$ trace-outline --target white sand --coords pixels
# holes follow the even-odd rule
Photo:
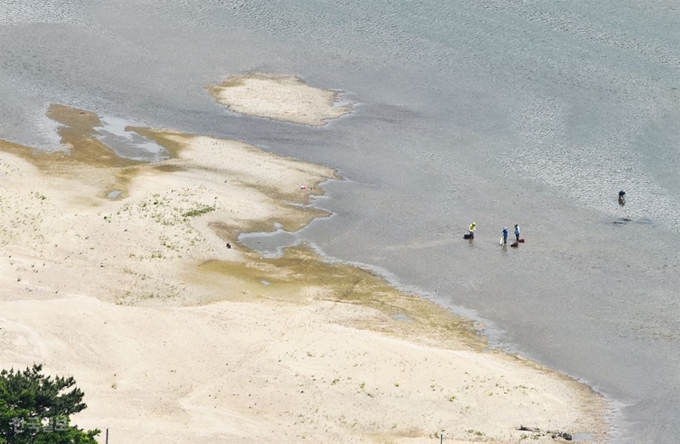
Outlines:
[[[260,303],[225,302],[199,307],[177,308],[141,308],[110,305],[90,297],[69,297],[41,302],[25,301],[2,303],[3,313],[11,313],[10,320],[3,319],[3,363],[45,362],[53,372],[76,375],[79,384],[85,391],[89,408],[80,416],[79,425],[90,427],[109,427],[116,442],[203,443],[254,441],[291,442],[386,442],[431,443],[436,431],[443,429],[459,443],[482,437],[498,442],[516,442],[523,434],[513,429],[521,424],[552,429],[592,430],[592,420],[578,421],[589,393],[579,390],[575,384],[500,355],[428,347],[343,325],[356,317],[371,315],[360,307],[322,302],[301,306]]]
[[[337,92],[312,87],[299,78],[291,76],[252,73],[233,77],[217,85],[209,87],[210,94],[219,102],[229,107],[232,111],[253,116],[264,117],[294,123],[315,126],[323,125],[330,119],[335,119],[351,112],[352,105],[337,105]]]
[[[426,322],[395,321],[383,310],[342,297],[338,289],[357,286],[308,255],[295,268],[286,268],[287,262],[266,261],[237,245],[232,235],[241,230],[282,221],[291,226],[303,226],[312,214],[286,203],[290,200],[306,201],[319,182],[334,176],[332,170],[268,154],[243,144],[201,137],[161,136],[184,146],[179,158],[165,162],[182,170],[162,173],[152,166],[140,167],[126,186],[126,199],[107,200],[102,187],[109,170],[81,165],[74,174],[47,172],[14,155],[0,152],[0,280],[0,364],[4,368],[43,363],[51,374],[74,375],[89,407],[76,418],[80,427],[110,429],[112,444],[227,443],[238,442],[437,443],[436,433],[443,428],[449,443],[487,442],[511,444],[532,433],[515,431],[519,425],[586,433],[603,433],[603,401],[582,385],[534,365],[500,353],[484,353],[441,328],[460,321],[442,310],[423,311]],[[418,320],[411,297],[389,293],[365,276],[367,288]],[[203,271],[197,266],[209,259],[220,259],[242,271],[235,274]],[[209,207],[216,209],[194,217],[182,217],[189,211]],[[554,442],[550,437],[541,437],[527,442]],[[225,239],[238,247],[226,250]],[[430,329],[427,316],[436,316]]]

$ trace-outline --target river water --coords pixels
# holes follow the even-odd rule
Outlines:
[[[57,142],[54,125],[43,116],[50,102],[93,110],[109,119],[247,141],[270,151],[336,167],[349,181],[329,183],[318,205],[335,212],[331,219],[317,221],[294,237],[312,243],[330,257],[377,267],[440,303],[483,319],[494,345],[518,352],[585,382],[607,396],[618,409],[612,417],[614,443],[675,443],[680,433],[680,262],[680,8],[674,0],[565,1],[547,0],[414,0],[410,1],[240,0],[71,0],[31,2],[0,1],[0,137],[50,150]],[[250,71],[297,74],[315,86],[343,90],[343,98],[357,103],[353,113],[318,129],[231,114],[209,97],[205,88],[231,75]],[[516,249],[499,247],[500,228],[520,223],[526,243]],[[473,219],[479,227],[473,244],[461,238]],[[616,204],[619,189],[627,191],[627,206]]]

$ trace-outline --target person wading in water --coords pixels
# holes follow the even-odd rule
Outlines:
[[[474,233],[476,229],[476,222],[472,222],[469,226],[468,231],[469,231],[468,238],[469,239],[474,239]]]

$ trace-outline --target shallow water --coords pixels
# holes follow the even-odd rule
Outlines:
[[[334,258],[373,265],[397,275],[401,284],[415,286],[442,304],[465,307],[488,321],[495,344],[518,351],[591,384],[623,406],[614,443],[674,443],[680,431],[680,307],[679,287],[680,168],[680,11],[673,1],[559,2],[532,0],[475,0],[415,2],[334,2],[303,0],[202,1],[156,0],[110,2],[50,0],[37,4],[0,1],[0,137],[46,148],[55,147],[54,127],[43,115],[48,103],[60,103],[143,124],[247,141],[275,152],[337,167],[350,181],[328,183],[329,198],[316,202],[336,215],[316,222],[297,235]],[[230,75],[252,70],[298,74],[314,85],[347,91],[343,98],[359,102],[354,113],[318,129],[231,114],[209,97],[204,87]],[[520,223],[526,243],[515,249],[498,247],[501,227]],[[461,239],[472,219],[479,225],[473,243]],[[627,191],[627,205],[621,209],[616,201],[619,189]],[[631,223],[615,224],[621,217],[631,217]]]
[[[167,151],[162,147],[156,143],[134,132],[128,130],[128,126],[134,126],[132,123],[120,118],[110,117],[104,117],[100,119],[103,126],[93,128],[99,135],[99,140],[108,147],[112,149],[118,156],[137,160],[150,161],[157,161],[169,158]]]

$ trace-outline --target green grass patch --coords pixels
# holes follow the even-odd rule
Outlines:
[[[215,211],[215,207],[209,206],[206,206],[199,208],[186,212],[181,215],[184,217],[196,217],[210,212]]]

